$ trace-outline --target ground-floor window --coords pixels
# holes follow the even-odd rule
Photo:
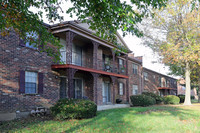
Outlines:
[[[138,93],[138,85],[133,85],[132,92],[133,95],[137,95]]]
[[[123,87],[124,89],[123,83],[119,83],[119,95],[123,95]]]
[[[28,94],[36,94],[37,92],[38,77],[38,73],[34,72],[32,72],[26,71],[25,74],[25,93]]]

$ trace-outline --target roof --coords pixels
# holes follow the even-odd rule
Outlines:
[[[94,35],[95,31],[94,31],[90,29],[89,30],[89,25],[85,23],[81,23],[81,22],[76,20],[74,21],[67,21],[60,23],[51,25],[47,24],[44,23],[45,26],[52,29],[53,30],[55,30],[57,28],[67,27],[71,25],[72,25],[85,31],[93,35]],[[118,42],[124,46],[128,49],[128,53],[132,52],[127,45],[123,39],[120,35],[119,33],[116,34]],[[115,45],[111,43],[106,40],[104,40],[99,37],[98,38],[100,39],[107,42],[109,44]]]
[[[178,80],[175,78],[171,77],[167,75],[162,74],[157,72],[144,67],[143,66],[143,70],[149,71],[155,73],[159,75],[161,75],[165,77],[172,78],[170,79]]]

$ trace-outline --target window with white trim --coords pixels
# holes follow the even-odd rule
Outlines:
[[[37,49],[36,44],[38,40],[38,38],[39,38],[37,33],[32,31],[33,32],[26,32],[26,45],[25,43],[26,47],[27,47],[35,49]]]
[[[123,95],[123,83],[119,83],[119,95]]]
[[[138,93],[138,85],[133,85],[132,92],[133,95],[137,95]]]
[[[26,71],[25,74],[25,93],[28,94],[36,94],[37,92],[38,77],[38,74],[36,72],[32,72]]]
[[[143,74],[144,76],[144,80],[148,80],[148,73],[144,72]]]
[[[138,65],[134,64],[133,65],[133,74],[138,74]]]

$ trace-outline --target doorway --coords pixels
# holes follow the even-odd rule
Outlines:
[[[102,87],[102,95],[103,99],[101,100],[103,100],[103,104],[111,104],[111,91],[110,87],[111,89],[110,84],[109,82],[103,82]]]

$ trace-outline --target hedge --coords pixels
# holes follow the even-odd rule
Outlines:
[[[141,95],[134,95],[130,96],[131,102],[133,106],[147,106],[156,104],[156,100],[150,96],[148,96],[143,94]]]
[[[59,120],[70,119],[75,119],[90,118],[96,116],[97,110],[97,105],[93,102],[88,100],[78,99],[62,99],[58,101],[54,106],[50,108],[51,110],[52,115],[57,119]]]
[[[180,100],[180,98],[174,95],[167,95],[169,96],[165,96],[164,99],[164,103],[167,104],[179,104]]]
[[[143,92],[142,94],[149,96],[150,96],[156,100],[156,104],[159,104],[163,102],[164,100],[162,97],[154,93],[150,92]]]

